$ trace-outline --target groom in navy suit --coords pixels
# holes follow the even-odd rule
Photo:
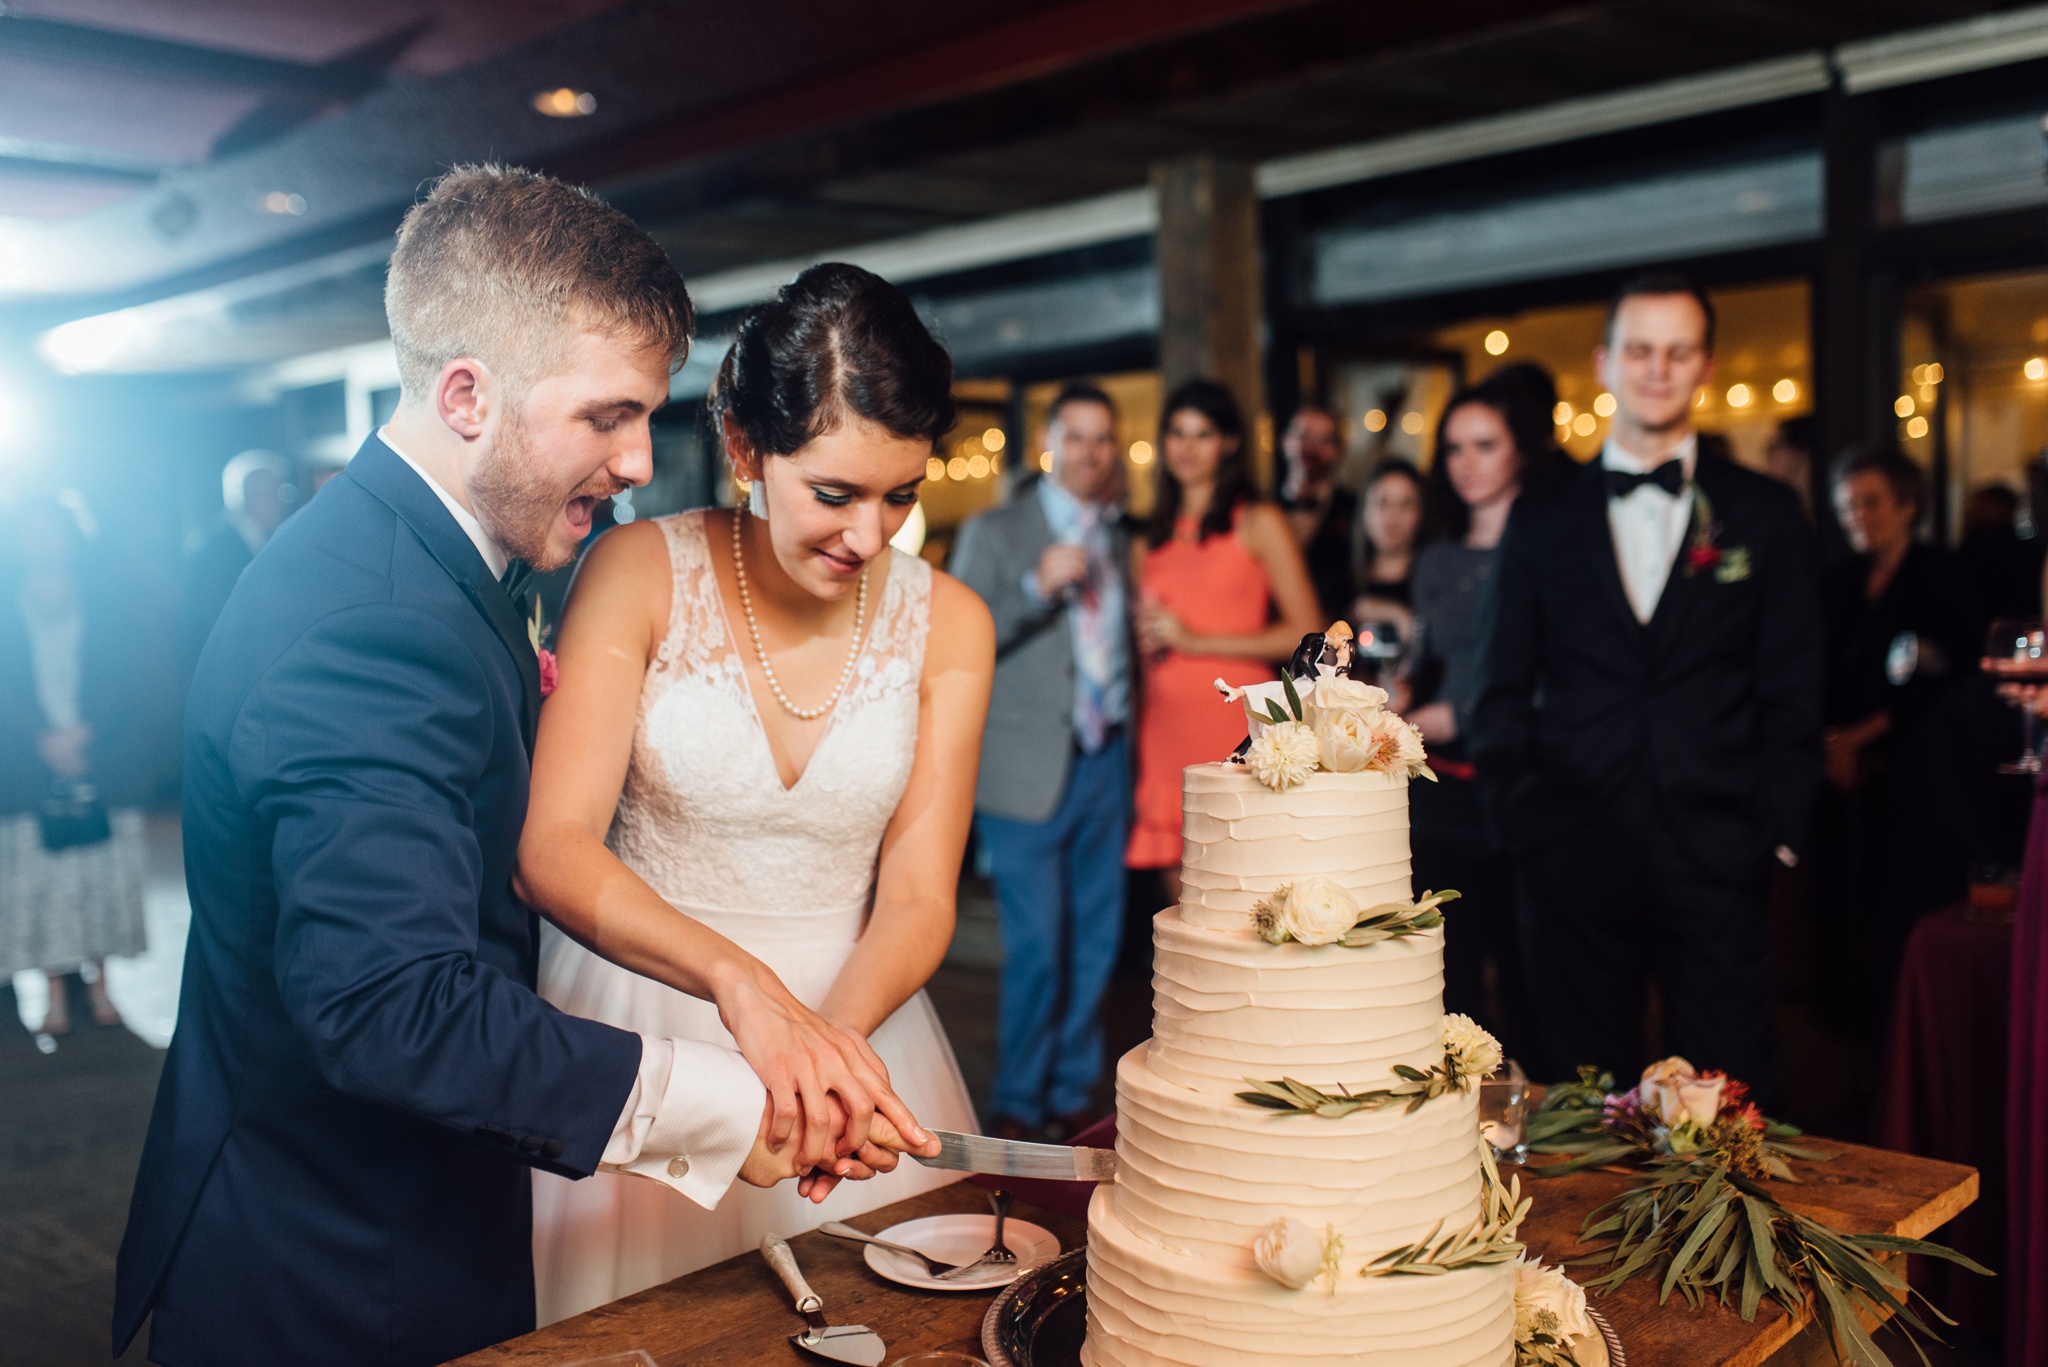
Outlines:
[[[579,190],[524,172],[459,167],[435,186],[402,227],[386,296],[406,394],[397,416],[243,574],[197,665],[186,728],[185,846],[193,916],[177,1030],[164,1069],[119,1262],[113,1345],[120,1352],[151,1316],[150,1358],[161,1364],[432,1364],[534,1328],[529,1167],[578,1178],[603,1166],[655,1178],[710,1206],[737,1176],[762,1185],[793,1174],[793,1152],[768,1147],[764,1088],[738,1053],[702,1043],[646,1038],[561,1013],[534,995],[538,924],[511,887],[542,687],[524,582],[527,567],[565,564],[589,529],[596,501],[650,476],[648,414],[662,403],[692,322],[687,292],[659,248],[625,217]]]

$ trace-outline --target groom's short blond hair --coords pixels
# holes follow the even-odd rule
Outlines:
[[[685,284],[661,248],[633,220],[586,190],[531,171],[486,164],[457,166],[437,180],[403,219],[387,276],[385,303],[405,396],[424,401],[444,367],[459,356],[479,359],[517,392],[558,369],[568,339],[581,330],[596,330],[667,351],[672,371],[686,355],[695,318]]]

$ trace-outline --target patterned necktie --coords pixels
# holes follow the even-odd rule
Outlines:
[[[1084,504],[1079,515],[1079,542],[1088,553],[1089,571],[1068,606],[1072,616],[1076,672],[1075,728],[1078,742],[1085,754],[1101,750],[1109,731],[1107,707],[1116,624],[1110,622],[1104,609],[1102,589],[1111,573],[1109,540],[1097,508]]]

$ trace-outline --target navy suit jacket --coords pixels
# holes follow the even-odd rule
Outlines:
[[[574,1177],[594,1172],[638,1072],[637,1036],[559,1012],[535,995],[538,922],[510,889],[539,702],[537,665],[520,616],[433,490],[376,438],[272,541],[240,580],[198,662],[186,718],[184,844],[192,917],[176,1033],[164,1067],[119,1260],[113,1341],[118,1352],[152,1313],[151,1358],[162,1364],[432,1364],[533,1328],[529,1167]]]

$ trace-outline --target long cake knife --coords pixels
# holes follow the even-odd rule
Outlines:
[[[1043,1179],[1100,1182],[1114,1178],[1117,1157],[1113,1150],[1015,1141],[933,1130],[942,1145],[940,1154],[929,1158],[913,1154],[921,1164],[931,1168]]]

